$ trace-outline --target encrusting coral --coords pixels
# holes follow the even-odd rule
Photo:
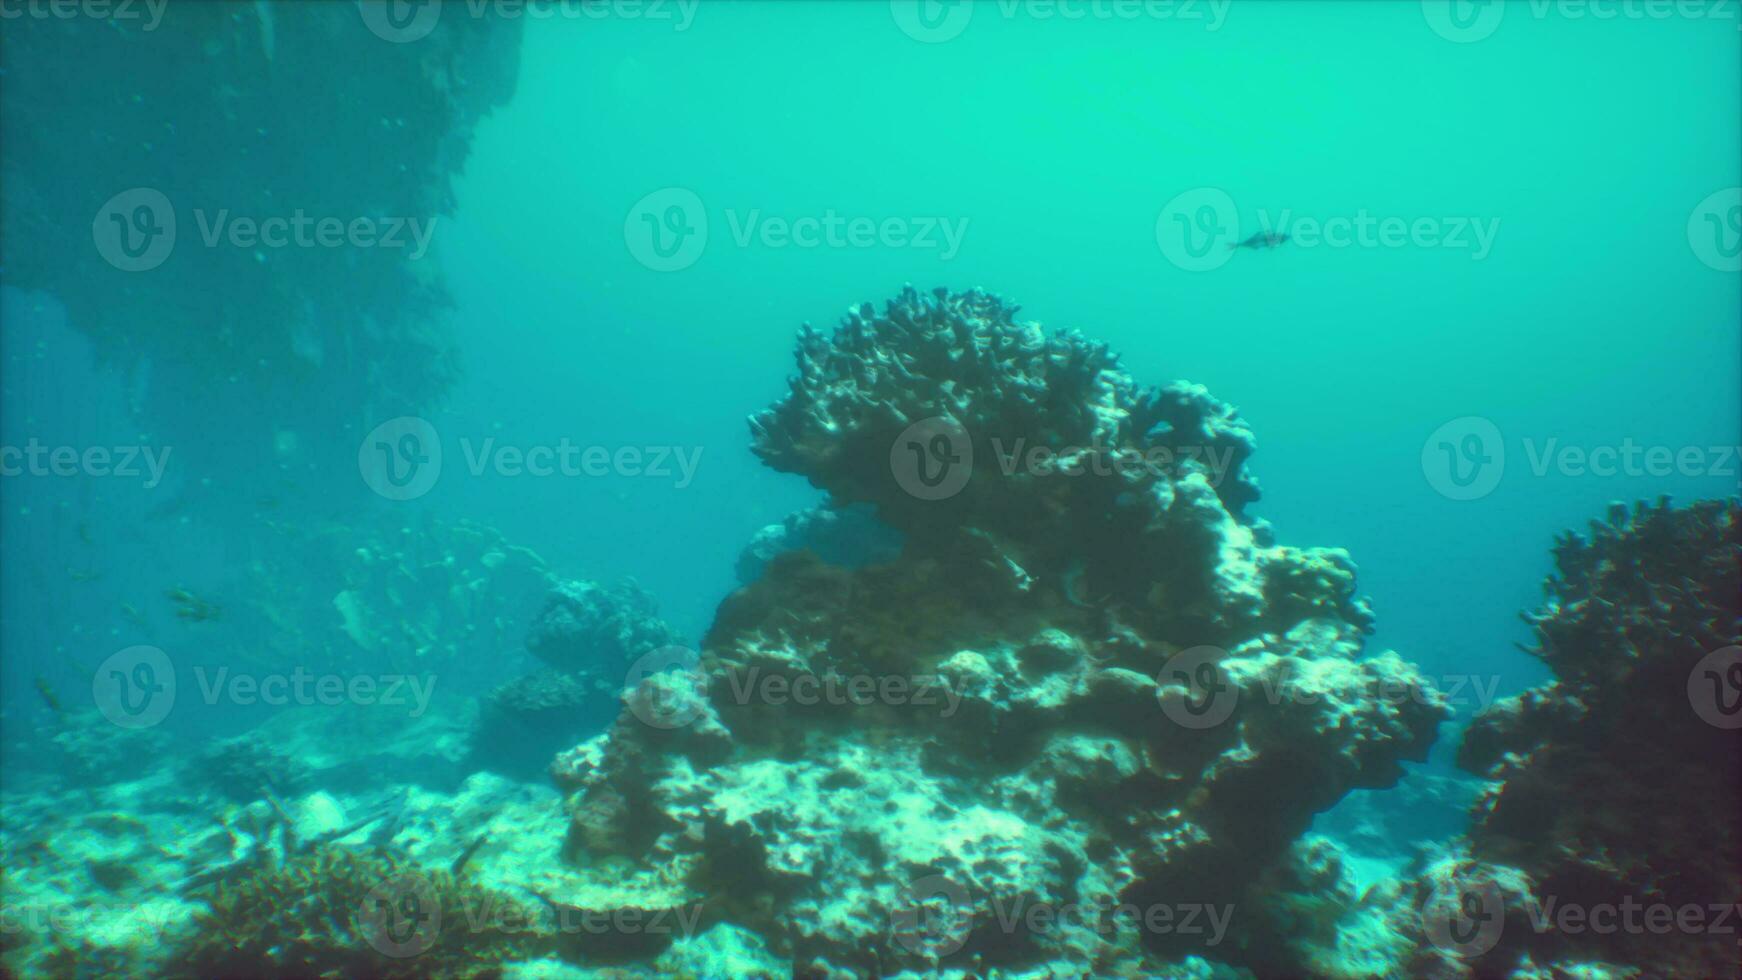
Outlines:
[[[709,895],[716,919],[763,937],[805,977],[883,972],[1150,975],[1197,957],[1240,962],[1245,891],[1288,853],[1313,816],[1354,788],[1392,785],[1404,760],[1423,758],[1447,709],[1442,698],[1397,655],[1361,656],[1370,614],[1354,594],[1354,566],[1340,550],[1283,548],[1243,513],[1258,491],[1243,468],[1254,441],[1233,410],[1194,385],[1139,388],[1104,346],[1013,320],[1017,309],[984,292],[919,294],[908,288],[880,314],[861,306],[831,338],[806,327],[790,396],[752,421],[755,451],[774,468],[803,474],[840,504],[867,503],[906,541],[898,558],[861,567],[834,566],[803,550],[774,556],[759,579],[723,602],[700,656],[632,669],[625,710],[610,731],[559,756],[552,770],[574,814],[565,853],[632,903],[651,907],[685,894]]]

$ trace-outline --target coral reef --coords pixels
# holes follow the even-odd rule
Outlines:
[[[557,581],[537,553],[509,542],[495,529],[469,521],[444,522],[425,517],[416,522],[274,524],[270,549],[249,565],[223,622],[208,631],[208,643],[225,655],[225,662],[282,670],[288,665],[324,665],[311,651],[321,651],[333,669],[372,665],[395,673],[436,676],[438,683],[455,691],[496,683],[506,674],[501,661],[519,650],[526,625],[538,613],[541,596]],[[242,638],[230,644],[230,631]]]
[[[1238,913],[1254,884],[1284,860],[1313,817],[1353,789],[1393,784],[1403,761],[1423,758],[1448,710],[1440,696],[1396,654],[1362,655],[1370,614],[1354,594],[1353,564],[1338,550],[1281,547],[1242,513],[1257,491],[1242,468],[1254,442],[1232,410],[1193,385],[1139,389],[1103,346],[1013,320],[1016,309],[985,293],[919,295],[909,288],[880,315],[862,306],[830,338],[806,327],[790,396],[752,421],[755,451],[773,467],[803,474],[840,504],[869,503],[907,546],[885,563],[843,568],[804,550],[774,556],[759,579],[723,602],[701,653],[639,679],[612,729],[557,758],[552,774],[572,799],[566,852],[578,874],[649,908],[694,894],[714,896],[720,920],[760,936],[802,976],[876,975],[890,972],[1138,975],[1205,970],[1204,960],[1240,960]]]
[[[1660,502],[1615,507],[1585,535],[1565,534],[1554,546],[1556,573],[1545,582],[1546,604],[1529,618],[1540,640],[1534,652],[1554,670],[1554,681],[1500,702],[1474,720],[1460,748],[1459,765],[1495,781],[1473,807],[1469,835],[1423,874],[1412,897],[1429,935],[1414,969],[1437,976],[1576,975],[1577,970],[1648,976],[1733,976],[1742,973],[1738,896],[1742,896],[1742,731],[1736,706],[1742,672],[1742,508],[1734,501],[1704,501],[1682,509]]]

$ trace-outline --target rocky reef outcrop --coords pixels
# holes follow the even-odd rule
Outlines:
[[[526,633],[525,649],[547,666],[494,687],[484,699],[473,754],[475,761],[496,771],[536,775],[547,766],[552,755],[586,734],[601,730],[615,712],[626,675],[637,658],[680,642],[682,636],[659,616],[656,600],[632,580],[609,585],[578,579],[558,582],[546,592],[545,602]]]
[[[1612,507],[1607,519],[1557,541],[1543,608],[1528,617],[1539,639],[1533,652],[1555,671],[1553,681],[1500,702],[1472,722],[1459,751],[1459,765],[1495,781],[1473,808],[1468,836],[1424,873],[1412,897],[1426,931],[1415,971],[1443,977],[1574,975],[1578,969],[1614,976],[1736,976],[1742,968],[1742,674],[1742,510],[1733,499],[1673,508],[1666,502]]]
[[[1423,758],[1447,709],[1442,698],[1398,655],[1362,653],[1371,614],[1355,594],[1354,566],[1343,551],[1283,546],[1245,513],[1258,491],[1244,467],[1254,439],[1232,409],[1195,385],[1140,388],[1103,345],[1015,320],[1016,308],[984,292],[919,294],[908,288],[881,312],[857,307],[831,336],[805,327],[790,395],[752,421],[755,451],[774,468],[804,475],[840,505],[867,504],[905,540],[898,557],[858,567],[831,564],[807,550],[774,555],[759,579],[724,601],[700,653],[633,664],[623,712],[609,731],[560,755],[551,771],[571,800],[566,855],[626,907],[670,907],[706,896],[705,926],[752,932],[803,977],[894,973],[1145,976],[1243,961],[1243,944],[1269,926],[1241,920],[1250,888],[1284,861],[1313,816],[1353,789],[1392,785],[1404,760]]]

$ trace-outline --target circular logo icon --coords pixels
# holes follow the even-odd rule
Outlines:
[[[1237,209],[1231,195],[1217,188],[1199,187],[1180,193],[1166,203],[1158,215],[1155,226],[1156,241],[1164,257],[1172,264],[1186,271],[1197,272],[1213,270],[1227,263],[1233,255],[1239,224]]]
[[[377,36],[392,43],[410,43],[426,37],[434,30],[441,15],[441,0],[358,0],[360,14],[368,29]]]
[[[949,417],[931,417],[911,424],[895,440],[890,449],[890,468],[897,485],[909,495],[921,500],[936,501],[951,498],[965,488],[971,476],[973,467],[973,445],[968,433],[960,423]]]
[[[645,267],[657,272],[678,271],[693,265],[704,251],[708,236],[708,219],[703,203],[697,194],[685,188],[667,187],[644,196],[629,210],[624,227],[625,242],[632,256]]]
[[[1695,666],[1688,678],[1687,687],[1688,696],[1693,709],[1702,720],[1717,728],[1731,730],[1742,728],[1742,647],[1730,646],[1715,650],[1703,657]]]
[[[432,947],[441,933],[443,913],[438,893],[429,880],[419,872],[407,871],[395,875],[370,889],[358,910],[358,922],[369,945],[385,956],[403,958],[419,955]]]
[[[421,497],[432,489],[440,476],[442,452],[438,434],[430,423],[420,417],[402,416],[383,423],[371,430],[360,445],[358,453],[359,470],[365,483],[380,496],[394,501],[404,501]]]
[[[970,933],[973,916],[972,906],[967,890],[943,875],[928,875],[912,882],[902,889],[891,912],[892,931],[897,942],[911,953],[933,959],[949,956],[964,945]]]
[[[167,196],[156,189],[141,187],[122,192],[109,199],[98,211],[92,225],[93,242],[102,258],[117,269],[127,272],[142,272],[158,268],[172,252],[176,238],[176,214]]]
[[[925,43],[943,43],[960,35],[966,28],[973,14],[972,0],[890,0],[891,15],[899,29],[912,39]]]
[[[1485,497],[1497,487],[1504,473],[1505,451],[1500,430],[1491,420],[1477,416],[1465,416],[1446,422],[1429,435],[1422,446],[1420,461],[1423,474],[1435,491],[1452,500],[1467,501]]]
[[[1733,187],[1710,194],[1691,212],[1687,227],[1688,239],[1695,254],[1704,264],[1717,271],[1731,273],[1742,271],[1742,187]]]
[[[643,654],[632,663],[626,675],[625,685],[626,699],[631,713],[650,727],[667,730],[680,728],[695,722],[707,708],[701,693],[705,678],[700,669],[700,659],[696,651],[680,646],[664,646]]]
[[[123,728],[136,729],[152,727],[163,721],[173,707],[176,695],[176,679],[174,667],[165,652],[156,647],[141,645],[123,649],[106,658],[97,668],[92,679],[93,698],[100,713],[111,722]]]
[[[1163,712],[1175,724],[1188,729],[1207,729],[1221,724],[1229,718],[1238,702],[1238,692],[1219,664],[1227,655],[1225,650],[1212,646],[1197,646],[1176,652],[1157,675],[1157,696]]]
[[[1422,0],[1423,15],[1430,28],[1442,38],[1455,43],[1473,43],[1489,37],[1497,30],[1505,11],[1505,0]]]
[[[1421,907],[1422,924],[1425,934],[1434,946],[1454,956],[1465,959],[1478,957],[1493,949],[1500,939],[1504,922],[1504,902],[1498,885],[1490,879],[1464,880],[1454,876],[1452,880],[1439,883]]]

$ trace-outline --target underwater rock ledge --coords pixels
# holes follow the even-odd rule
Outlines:
[[[701,904],[705,923],[756,934],[800,976],[840,977],[901,971],[1152,975],[1196,957],[1240,963],[1245,890],[1288,853],[1312,817],[1353,789],[1393,785],[1405,760],[1423,760],[1448,709],[1442,697],[1398,655],[1361,656],[1372,615],[1354,593],[1354,565],[1342,550],[1283,547],[1242,512],[1258,493],[1244,466],[1254,439],[1232,409],[1195,385],[1139,388],[1105,346],[1013,320],[1017,308],[983,292],[919,294],[909,287],[879,314],[860,306],[830,338],[805,327],[790,395],[752,421],[755,451],[773,468],[802,474],[841,504],[868,502],[905,541],[898,558],[861,567],[831,566],[808,550],[775,554],[758,580],[724,600],[699,658],[680,673],[650,672],[625,694],[625,709],[609,731],[558,757],[552,775],[572,796],[566,853],[575,869],[638,908]],[[902,462],[905,441],[927,450],[948,450],[930,463],[973,461],[947,497]],[[998,465],[1015,441],[1057,454],[1051,470]],[[1211,914],[1187,929],[1181,920],[1191,909]]]

